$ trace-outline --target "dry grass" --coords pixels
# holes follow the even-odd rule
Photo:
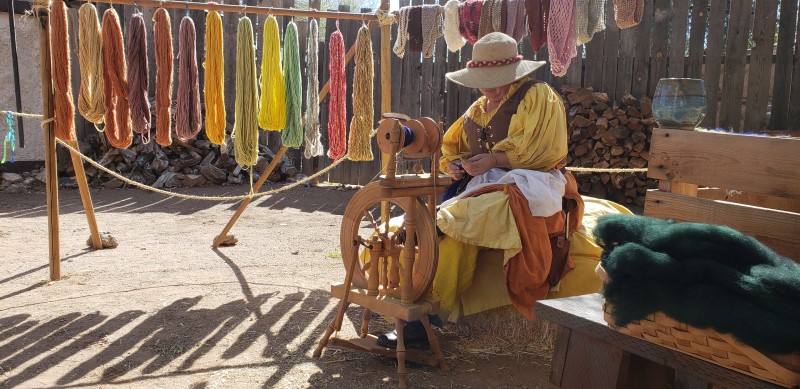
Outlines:
[[[555,326],[544,320],[527,320],[511,306],[506,306],[466,317],[456,324],[448,324],[443,332],[458,336],[460,344],[458,348],[470,353],[477,354],[481,353],[510,355],[526,353],[549,358],[554,347]]]

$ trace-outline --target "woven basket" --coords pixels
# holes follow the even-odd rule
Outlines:
[[[660,312],[648,316],[644,319],[632,322],[623,328],[615,325],[611,312],[612,305],[604,303],[604,318],[610,327],[621,333],[638,338],[681,352],[688,354],[726,368],[786,387],[800,386],[800,354],[778,355],[767,355],[736,340],[730,335],[719,333],[711,329],[701,329],[679,322]],[[598,272],[605,281],[606,277],[602,268],[598,268]]]

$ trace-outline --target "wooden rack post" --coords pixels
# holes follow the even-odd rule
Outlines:
[[[93,249],[104,249],[97,224],[88,182],[82,160],[77,153],[70,151],[71,159],[75,174],[75,178],[78,185],[81,199],[87,219],[90,232],[90,238]],[[77,140],[68,142],[75,150],[80,150]]]
[[[60,280],[59,219],[58,187],[56,145],[53,121],[43,124],[45,155],[46,191],[48,222],[49,264],[50,281]],[[35,0],[34,9],[38,10],[38,18],[40,25],[39,43],[40,47],[40,72],[42,88],[43,114],[45,118],[52,118],[54,114],[53,99],[53,91],[51,75],[50,26],[49,21],[50,13],[48,0]]]

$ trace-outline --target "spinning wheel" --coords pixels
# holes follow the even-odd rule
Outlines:
[[[394,220],[402,219],[402,214],[408,214],[412,209],[418,215],[428,213],[426,205],[418,198],[392,198],[384,196],[384,190],[377,181],[367,185],[356,193],[347,206],[342,223],[340,237],[343,261],[346,269],[351,268],[352,262],[356,261],[353,277],[353,286],[370,290],[371,294],[400,298],[400,274],[402,274],[402,265],[399,260],[402,250],[414,248],[416,255],[413,270],[411,298],[415,301],[422,297],[429,291],[436,269],[435,252],[437,242],[433,218],[423,217],[418,220],[415,240],[407,239],[408,234],[404,222],[391,227],[390,220],[381,220],[381,202],[388,202],[388,210],[385,214],[398,216]]]
[[[345,283],[331,286],[331,294],[342,300],[336,315],[313,354],[318,358],[329,341],[342,346],[397,357],[399,386],[407,388],[405,364],[406,358],[447,369],[445,360],[429,322],[428,314],[438,311],[439,302],[432,296],[431,287],[437,266],[438,246],[435,224],[435,210],[436,196],[442,193],[451,181],[449,177],[435,173],[442,139],[441,125],[429,118],[412,119],[400,114],[384,114],[377,131],[378,144],[382,152],[389,155],[384,176],[360,189],[348,204],[343,218],[340,237],[343,262],[347,271]],[[367,335],[371,311],[395,317],[397,334],[396,351],[378,346],[375,337]],[[427,358],[406,350],[403,339],[405,321],[422,321],[436,358]],[[345,311],[351,303],[364,306],[364,314],[359,339],[347,340],[331,337],[334,331],[340,331]],[[430,172],[426,174],[420,163],[414,166],[415,174],[396,175],[398,157],[405,160],[418,160],[432,156]]]

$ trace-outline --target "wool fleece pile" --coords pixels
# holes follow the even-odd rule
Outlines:
[[[600,261],[610,277],[604,289],[606,300],[612,307],[612,316],[618,325],[623,326],[657,312],[662,312],[676,320],[700,328],[712,328],[721,333],[731,334],[740,341],[764,352],[784,354],[800,351],[800,332],[797,328],[800,318],[800,264],[779,255],[753,238],[728,227],[697,223],[680,223],[632,215],[610,215],[600,219],[594,233],[604,250]]]

